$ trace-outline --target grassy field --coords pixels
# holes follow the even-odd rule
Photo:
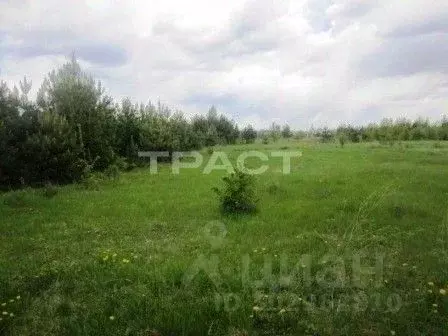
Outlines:
[[[150,174],[148,169],[138,169],[122,175],[118,181],[102,181],[97,188],[87,189],[77,185],[61,187],[53,198],[45,197],[42,190],[30,190],[0,195],[0,304],[0,334],[11,335],[346,335],[448,335],[448,143],[415,142],[385,146],[377,144],[350,144],[342,148],[335,145],[292,141],[286,143],[245,145],[222,148],[233,161],[244,151],[302,151],[302,157],[293,160],[291,174],[281,174],[281,158],[270,159],[268,172],[256,177],[260,212],[249,216],[222,216],[217,199],[211,188],[221,185],[225,171],[214,171],[206,176],[201,169],[183,169],[179,175],[172,174],[169,165],[162,166],[158,174]],[[260,165],[255,158],[251,164]]]

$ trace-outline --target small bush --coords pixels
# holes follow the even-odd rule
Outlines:
[[[341,148],[344,148],[346,140],[344,135],[340,135],[338,138],[339,143]]]
[[[46,198],[53,198],[58,192],[58,188],[53,185],[54,184],[48,183],[44,186],[43,191],[43,196]]]
[[[263,135],[262,142],[262,143],[266,145],[269,144],[269,138],[266,134],[264,137]]]
[[[257,201],[255,191],[255,181],[253,176],[236,168],[235,172],[223,178],[225,185],[223,189],[214,188],[213,190],[217,193],[221,204],[221,208],[224,213],[252,213],[257,211]]]
[[[439,149],[444,147],[443,146],[440,142],[437,142],[433,143],[433,148]]]
[[[214,148],[213,147],[209,147],[207,150],[208,155],[212,155],[214,152]]]

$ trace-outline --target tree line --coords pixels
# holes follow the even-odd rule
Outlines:
[[[20,88],[9,89],[5,83],[0,83],[0,186],[5,189],[29,185],[41,185],[47,183],[69,183],[81,180],[93,171],[103,171],[112,165],[119,165],[121,169],[139,164],[138,151],[184,151],[197,150],[205,146],[236,143],[241,134],[235,122],[218,113],[213,106],[206,115],[197,115],[189,120],[179,111],[174,111],[161,104],[133,104],[128,98],[119,103],[114,103],[111,97],[107,96],[102,85],[81,69],[75,58],[48,74],[39,89],[35,101],[31,101],[28,96],[32,84],[25,79],[20,82]]]
[[[421,118],[413,121],[405,118],[400,118],[395,120],[388,118],[383,120],[379,123],[373,123],[366,126],[361,126],[341,125],[336,129],[332,130],[328,128],[324,128],[313,131],[309,133],[318,138],[323,142],[329,142],[339,140],[342,144],[346,141],[355,143],[362,142],[368,142],[377,141],[381,143],[392,143],[398,141],[414,141],[423,140],[448,141],[448,117],[444,115],[439,122],[430,122],[429,120]]]
[[[381,123],[362,126],[343,125],[335,129],[324,128],[310,131],[292,131],[289,125],[280,126],[274,122],[268,130],[256,130],[250,125],[240,130],[235,122],[217,112],[212,106],[206,115],[197,115],[188,120],[181,111],[174,111],[160,103],[134,104],[128,98],[117,104],[107,95],[101,84],[82,70],[76,59],[72,59],[60,68],[49,73],[44,80],[34,101],[27,98],[32,85],[25,78],[18,87],[11,89],[4,83],[0,83],[0,188],[6,189],[29,185],[38,186],[47,183],[69,183],[82,180],[93,171],[104,171],[114,166],[124,170],[142,163],[137,151],[163,151],[167,152],[196,150],[221,144],[252,143],[259,140],[263,143],[274,142],[281,138],[317,138],[324,142],[339,140],[341,144],[346,142],[376,141],[385,142],[416,140],[448,140],[448,117],[435,124],[421,118],[415,121],[385,119]]]

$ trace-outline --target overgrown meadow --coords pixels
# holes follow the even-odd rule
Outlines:
[[[151,174],[147,167],[106,177],[99,174],[89,183],[2,193],[0,204],[0,319],[0,333],[6,335],[352,335],[446,335],[448,326],[448,144],[443,142],[349,143],[342,145],[309,141],[282,140],[271,144],[234,145],[214,148],[227,154],[233,163],[241,153],[251,150],[261,151],[269,157],[267,172],[255,176],[259,211],[246,215],[224,215],[220,210],[218,198],[211,188],[222,186],[223,169],[203,175],[203,168],[181,169],[180,174],[173,174],[169,163],[159,164],[158,174]],[[270,157],[272,151],[301,151],[302,157],[292,159],[291,174],[282,174],[282,159]],[[259,167],[260,160],[248,159],[248,166]],[[205,164],[213,151],[203,151]]]

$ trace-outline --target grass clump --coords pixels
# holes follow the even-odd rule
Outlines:
[[[44,187],[42,193],[42,195],[46,198],[53,198],[58,192],[58,188],[52,184],[50,183],[46,183]]]
[[[26,190],[17,190],[19,191],[14,191],[7,194],[5,196],[3,200],[3,203],[8,206],[12,208],[18,208],[27,206],[29,202],[28,195],[28,194]]]
[[[255,191],[255,180],[253,176],[245,172],[240,169],[236,169],[233,173],[223,178],[224,186],[222,189],[215,188],[213,189],[218,195],[221,205],[221,209],[225,214],[246,213],[253,213],[257,211],[257,204],[258,200]]]
[[[105,170],[105,174],[109,180],[110,179],[116,181],[118,181],[120,177],[120,169],[118,165],[114,164],[112,164]]]

